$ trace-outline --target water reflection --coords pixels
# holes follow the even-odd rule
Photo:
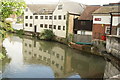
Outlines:
[[[58,43],[53,42],[41,41],[36,40],[31,38],[23,37],[25,38],[20,38],[17,36],[12,36],[14,37],[9,37],[4,40],[3,44],[6,49],[7,53],[7,55],[11,58],[11,62],[5,66],[3,74],[4,79],[5,78],[69,78],[103,78],[104,76],[104,74],[106,62],[102,57],[100,57],[93,55],[88,54],[84,52],[77,51],[66,46]]]

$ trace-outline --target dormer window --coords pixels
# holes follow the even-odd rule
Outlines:
[[[62,9],[62,5],[58,5],[58,10],[61,10]]]

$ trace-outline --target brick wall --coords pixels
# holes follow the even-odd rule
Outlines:
[[[93,33],[93,37],[91,38],[96,39],[101,39],[101,37],[104,33],[105,35],[105,25],[99,24],[94,24],[93,27],[93,31],[92,29]]]

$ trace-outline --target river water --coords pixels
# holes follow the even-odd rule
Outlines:
[[[103,78],[107,77],[109,73],[109,69],[112,70],[111,65],[114,69],[114,72],[116,70],[113,75],[113,76],[119,73],[117,70],[110,62],[106,61],[105,60],[104,58],[99,56],[93,55],[89,53],[75,50],[76,49],[72,49],[65,45],[55,42],[43,41],[28,37],[23,37],[21,38],[18,36],[13,35],[15,36],[8,36],[8,37],[4,39],[3,44],[4,49],[5,47],[7,58],[9,58],[9,59],[4,61],[2,66],[2,77],[5,78]]]

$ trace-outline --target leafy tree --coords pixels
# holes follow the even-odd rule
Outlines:
[[[11,27],[10,23],[6,22],[5,23],[5,19],[11,17],[12,18],[16,18],[14,17],[19,16],[23,14],[24,9],[26,6],[25,2],[23,1],[25,0],[1,0],[0,3],[0,26],[5,28],[6,31],[8,27],[8,31],[10,26]]]
[[[52,30],[45,29],[41,34],[40,39],[51,40],[53,40],[55,36]]]

